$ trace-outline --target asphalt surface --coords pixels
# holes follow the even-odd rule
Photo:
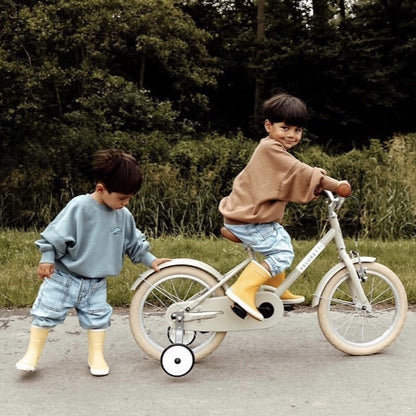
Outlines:
[[[405,416],[416,415],[415,383],[416,379],[416,313],[409,311],[404,330],[398,339],[381,354],[364,357],[347,356],[333,348],[325,339],[320,330],[315,310],[289,311],[276,327],[269,330],[240,333],[228,333],[219,348],[204,360],[196,364],[190,373],[180,378],[170,377],[163,371],[158,362],[150,358],[138,347],[130,333],[127,310],[115,310],[106,343],[106,358],[112,372],[107,377],[94,377],[90,375],[87,364],[87,335],[79,326],[76,315],[69,316],[63,325],[56,327],[50,334],[37,370],[33,373],[25,373],[15,369],[15,362],[21,358],[26,350],[31,320],[28,310],[0,310],[0,416],[87,415],[154,416],[199,415],[316,415],[359,416],[386,415]]]

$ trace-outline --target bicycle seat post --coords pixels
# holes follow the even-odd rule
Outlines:
[[[252,248],[250,247],[246,247],[246,249],[248,256],[251,260],[255,260],[255,254]]]

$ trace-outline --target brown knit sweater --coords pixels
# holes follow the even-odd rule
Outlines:
[[[322,169],[310,166],[301,162],[285,150],[279,142],[267,137],[260,141],[247,165],[234,180],[231,194],[220,201],[219,210],[224,217],[224,222],[230,224],[281,222],[287,202],[304,203],[312,201],[324,188],[335,192],[339,182],[327,176]]]

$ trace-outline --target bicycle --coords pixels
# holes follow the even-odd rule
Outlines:
[[[188,374],[196,362],[208,356],[220,345],[228,331],[243,331],[269,328],[277,324],[284,314],[284,306],[280,297],[308,268],[331,241],[335,242],[340,262],[331,268],[323,277],[314,292],[312,306],[317,308],[317,314],[320,327],[328,342],[341,351],[350,355],[370,355],[378,353],[390,345],[399,335],[405,322],[408,306],[407,297],[403,284],[395,273],[385,266],[376,262],[375,257],[361,257],[357,251],[347,253],[337,213],[346,199],[324,190],[327,197],[328,221],[330,228],[308,253],[287,276],[283,283],[277,288],[262,286],[256,294],[256,305],[265,318],[260,322],[248,315],[244,320],[231,310],[232,302],[225,294],[229,281],[247,266],[255,257],[254,251],[247,247],[247,258],[224,274],[204,262],[192,259],[175,259],[160,266],[160,271],[147,270],[135,281],[131,288],[135,292],[130,306],[129,319],[132,335],[139,346],[150,356],[160,361],[163,370],[170,376],[179,377]],[[222,229],[223,235],[235,241],[229,234]]]

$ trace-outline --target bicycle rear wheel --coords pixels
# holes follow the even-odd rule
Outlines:
[[[133,296],[130,306],[129,316],[130,326],[133,336],[139,346],[150,356],[159,360],[163,351],[175,342],[174,328],[170,328],[165,316],[167,310],[173,303],[186,301],[201,294],[205,291],[214,286],[217,282],[212,276],[200,269],[189,266],[173,266],[152,274],[147,280],[140,285]],[[205,357],[214,351],[224,339],[226,332],[198,332],[184,330],[182,343],[192,350],[196,361]],[[220,287],[210,296],[224,296],[224,290]]]
[[[349,284],[349,274],[346,268],[337,273],[325,286],[318,308],[318,318],[321,329],[328,341],[337,349],[351,355],[370,355],[380,352],[392,343],[400,333],[403,327],[407,313],[408,305],[406,293],[402,283],[395,273],[383,265],[377,263],[363,264],[366,278],[362,285],[363,289],[371,305],[371,311],[354,301]]]

